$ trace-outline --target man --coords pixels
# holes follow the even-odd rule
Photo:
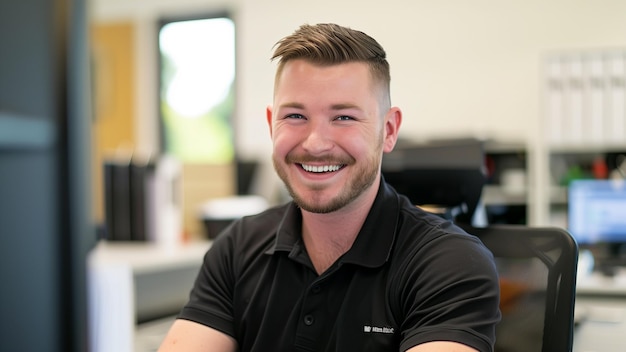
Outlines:
[[[497,275],[491,254],[479,241],[445,220],[414,207],[407,198],[396,193],[381,177],[382,154],[394,148],[402,118],[401,109],[391,106],[389,90],[389,68],[383,48],[372,38],[361,32],[333,24],[303,25],[293,34],[278,42],[272,59],[278,59],[273,106],[267,108],[267,119],[273,144],[273,163],[294,201],[236,222],[218,237],[207,254],[188,302],[164,340],[161,351],[456,351],[493,351],[495,324],[500,318]]]

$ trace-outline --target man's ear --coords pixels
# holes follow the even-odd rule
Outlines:
[[[392,107],[387,113],[385,117],[384,124],[384,139],[383,152],[387,153],[391,152],[394,148],[397,141],[400,127],[402,120],[402,114],[401,110],[397,107]]]
[[[269,104],[266,108],[266,119],[268,124],[270,135],[271,138],[272,136],[272,106],[270,105]]]

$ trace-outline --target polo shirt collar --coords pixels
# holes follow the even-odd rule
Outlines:
[[[382,265],[388,260],[396,235],[396,229],[398,221],[399,207],[398,194],[381,177],[379,190],[367,218],[350,250],[339,259],[339,263],[350,263],[368,267],[377,267]],[[277,251],[295,252],[304,248],[301,239],[302,216],[299,207],[291,201],[286,207],[285,213],[278,228],[275,245],[265,253],[272,254]]]
[[[268,254],[272,254],[276,251],[284,251],[291,252],[296,245],[300,246],[301,239],[302,219],[302,215],[299,207],[292,201],[286,205],[285,204],[286,209],[281,221],[277,229],[275,245],[266,252]]]
[[[347,263],[351,263],[367,267],[378,267],[384,264],[389,258],[396,235],[399,212],[399,205],[398,194],[385,182],[382,176],[380,186],[376,198],[362,227],[354,243],[351,248],[340,260],[340,262]]]

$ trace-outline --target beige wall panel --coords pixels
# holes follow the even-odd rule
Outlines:
[[[190,239],[197,239],[205,237],[199,209],[202,203],[215,198],[231,196],[235,193],[236,177],[233,165],[183,164],[183,181],[182,185],[183,199],[183,224],[185,235]]]
[[[101,223],[104,219],[104,208],[102,166],[104,160],[122,151],[127,154],[133,151],[135,145],[134,114],[135,108],[134,83],[134,26],[132,22],[122,22],[111,24],[96,24],[91,27],[93,76],[95,120],[93,126],[92,167],[93,183],[93,209],[95,220]]]

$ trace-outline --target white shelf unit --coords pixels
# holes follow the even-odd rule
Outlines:
[[[626,49],[610,49],[570,50],[549,53],[544,59],[542,76],[543,94],[542,134],[539,139],[538,148],[538,155],[532,167],[536,176],[538,192],[535,193],[536,213],[534,225],[549,225],[567,227],[567,184],[569,179],[594,177],[594,160],[599,163],[596,168],[600,166],[603,158],[609,153],[626,153]]]

